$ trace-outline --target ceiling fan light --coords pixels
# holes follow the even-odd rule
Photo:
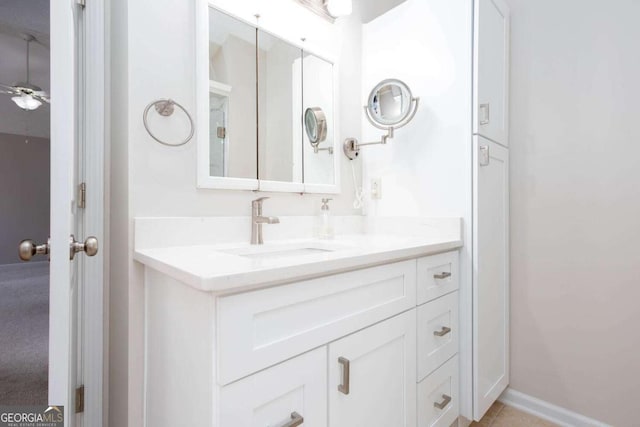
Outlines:
[[[27,94],[23,94],[20,96],[16,96],[11,98],[13,102],[21,108],[25,110],[34,110],[41,106],[43,103],[36,99],[32,96]]]
[[[347,16],[352,13],[352,0],[325,0],[325,5],[330,15],[336,18],[338,17]]]

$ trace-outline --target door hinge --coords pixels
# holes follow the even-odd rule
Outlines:
[[[75,394],[75,413],[80,413],[84,412],[84,385],[82,385],[76,389]]]
[[[82,182],[84,183],[79,184],[78,191],[78,208],[80,208],[84,209],[86,206],[86,183]]]
[[[76,4],[77,4],[82,7],[84,8],[86,5],[86,0],[75,0]]]

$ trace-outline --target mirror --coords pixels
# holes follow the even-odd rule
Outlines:
[[[304,183],[311,185],[332,185],[336,183],[335,173],[337,160],[334,154],[334,145],[335,141],[334,132],[334,64],[308,52],[304,52],[303,65],[303,91],[304,123],[305,131],[303,136],[304,168]]]
[[[208,19],[197,20],[197,79],[198,129],[197,184],[199,188],[212,188],[269,191],[334,193],[339,191],[338,183],[339,159],[334,153],[336,139],[334,134],[335,68],[332,62],[305,51],[299,46],[300,40],[290,42],[262,29],[251,23],[234,17],[210,5],[202,4],[207,9]]]
[[[409,118],[413,111],[414,100],[411,91],[407,85],[401,81],[396,79],[387,79],[377,84],[372,90],[369,96],[366,108],[367,114],[371,122],[376,126],[383,129],[391,127],[397,128],[402,126],[405,121]]]
[[[408,124],[415,116],[417,112],[419,104],[419,98],[413,97],[410,89],[405,83],[397,79],[386,79],[377,84],[370,93],[367,104],[364,108],[367,118],[372,125],[387,132],[379,141],[360,143],[354,138],[347,138],[343,144],[343,152],[351,161],[358,157],[360,149],[367,146],[382,144],[386,144],[388,140],[393,138],[395,130]]]
[[[209,9],[209,144],[209,176],[218,177],[249,178],[258,179],[257,132],[256,126],[257,118],[257,96],[256,92],[257,76],[255,63],[256,51],[256,29],[253,27],[214,9]]]
[[[301,121],[302,107],[302,50],[262,30],[258,30],[258,165],[258,175],[260,180],[296,183],[302,183],[302,125]]]

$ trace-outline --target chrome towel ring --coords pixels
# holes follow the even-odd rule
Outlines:
[[[171,99],[159,99],[148,104],[143,113],[143,119],[144,127],[152,138],[159,143],[165,145],[165,146],[176,147],[184,145],[192,139],[195,129],[194,122],[191,115],[189,113],[182,105]],[[190,132],[187,138],[183,141],[179,143],[172,143],[161,140],[155,135],[153,133],[149,127],[148,120],[148,114],[152,107],[155,107],[155,111],[162,116],[167,117],[171,116],[175,110],[174,106],[176,106],[184,112],[188,118],[190,123]]]

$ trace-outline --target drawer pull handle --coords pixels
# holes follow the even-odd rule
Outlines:
[[[282,425],[281,427],[297,427],[303,424],[304,423],[304,419],[302,415],[301,415],[296,412],[292,412],[291,415],[291,420],[288,422]]]
[[[435,407],[442,410],[443,409],[450,403],[452,399],[451,396],[449,396],[445,394],[443,394],[442,397],[443,398],[442,402],[434,402],[434,407]]]
[[[338,385],[338,389],[342,394],[348,395],[350,391],[350,361],[343,357],[339,357],[338,362],[342,365],[343,369],[342,374],[342,384]]]
[[[443,272],[439,274],[435,274],[434,277],[436,279],[445,279],[451,277],[452,273],[448,272]]]
[[[435,336],[442,337],[450,333],[452,330],[451,328],[443,326],[441,330],[439,331],[434,331],[433,333]]]

